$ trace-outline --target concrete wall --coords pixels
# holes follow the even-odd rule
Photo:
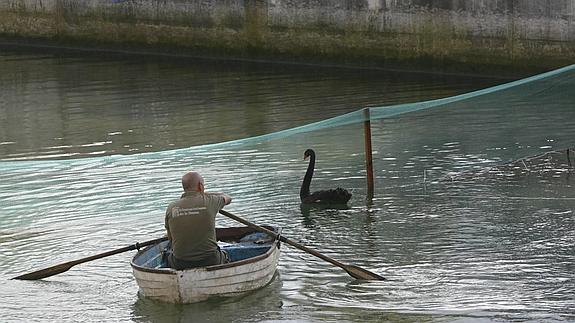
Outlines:
[[[445,32],[462,33],[480,37],[506,37],[510,30],[514,30],[519,38],[570,41],[575,40],[575,0],[524,0],[520,1],[506,0],[411,0],[399,1],[390,0],[342,1],[306,1],[270,0],[268,13],[272,25],[303,26],[316,23],[323,23],[340,28],[365,30],[415,33],[430,26],[441,26],[445,28]]]
[[[220,0],[1,0],[0,5],[0,34],[11,37],[21,37],[73,43],[97,43],[101,46],[138,46],[187,54],[195,54],[337,63],[369,66],[418,68],[470,72],[487,72],[508,71],[527,72],[547,69],[575,62],[575,0]]]

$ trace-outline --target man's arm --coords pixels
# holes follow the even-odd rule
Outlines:
[[[218,195],[223,197],[224,199],[224,206],[230,204],[232,200],[232,198],[226,194],[225,194],[221,192],[217,192],[213,193],[211,192],[207,192],[204,194],[214,195]]]
[[[171,205],[167,208],[165,216],[165,226],[167,233],[168,240],[172,240],[170,231],[169,226],[169,220],[171,216]]]

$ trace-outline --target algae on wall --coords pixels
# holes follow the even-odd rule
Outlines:
[[[27,38],[73,45],[139,49],[193,55],[213,55],[229,57],[276,59],[298,61],[339,63],[352,65],[433,69],[469,72],[534,71],[547,69],[571,63],[575,57],[575,28],[573,22],[575,7],[575,0],[510,0],[506,1],[466,0],[181,0],[5,0],[0,3],[0,34],[11,37]]]

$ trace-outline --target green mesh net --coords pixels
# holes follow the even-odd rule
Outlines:
[[[215,144],[149,153],[48,161],[12,161],[0,163],[0,197],[4,210],[22,219],[34,219],[37,212],[48,214],[45,221],[65,213],[80,216],[88,204],[92,214],[113,218],[119,213],[123,214],[122,221],[130,221],[144,214],[161,214],[168,200],[179,194],[179,178],[186,170],[199,169],[207,179],[208,185],[236,196],[236,207],[252,212],[291,208],[299,204],[299,186],[307,165],[302,159],[303,150],[314,148],[318,156],[313,187],[341,186],[350,189],[354,195],[351,203],[362,204],[366,196],[366,182],[364,132],[365,110],[361,109],[355,112],[299,127],[255,137]],[[544,166],[556,173],[569,170],[568,154],[564,153],[575,142],[575,65],[496,87],[448,98],[418,103],[370,108],[376,198],[396,193],[417,194],[428,192],[434,184],[472,178],[496,178],[498,173],[491,171],[505,165],[513,172],[529,170],[534,165]],[[548,163],[532,162],[530,167],[525,161],[549,152],[561,152]],[[35,200],[32,213],[27,202],[32,194]],[[157,228],[157,222],[151,221],[149,225]]]

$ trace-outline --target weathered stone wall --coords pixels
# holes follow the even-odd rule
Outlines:
[[[575,41],[575,1],[571,0],[463,0],[399,0],[313,1],[269,0],[269,14],[271,25],[281,25],[293,27],[321,24],[344,29],[389,32],[415,33],[427,28],[440,27],[442,32],[462,33],[479,37],[506,37],[513,31],[518,38],[541,40]]]
[[[388,67],[420,68],[459,71],[529,71],[542,70],[575,62],[575,0],[220,0],[1,0],[0,5],[0,33],[6,37],[34,38],[42,40],[116,47],[136,47],[189,54],[221,55],[235,57],[297,60]]]

